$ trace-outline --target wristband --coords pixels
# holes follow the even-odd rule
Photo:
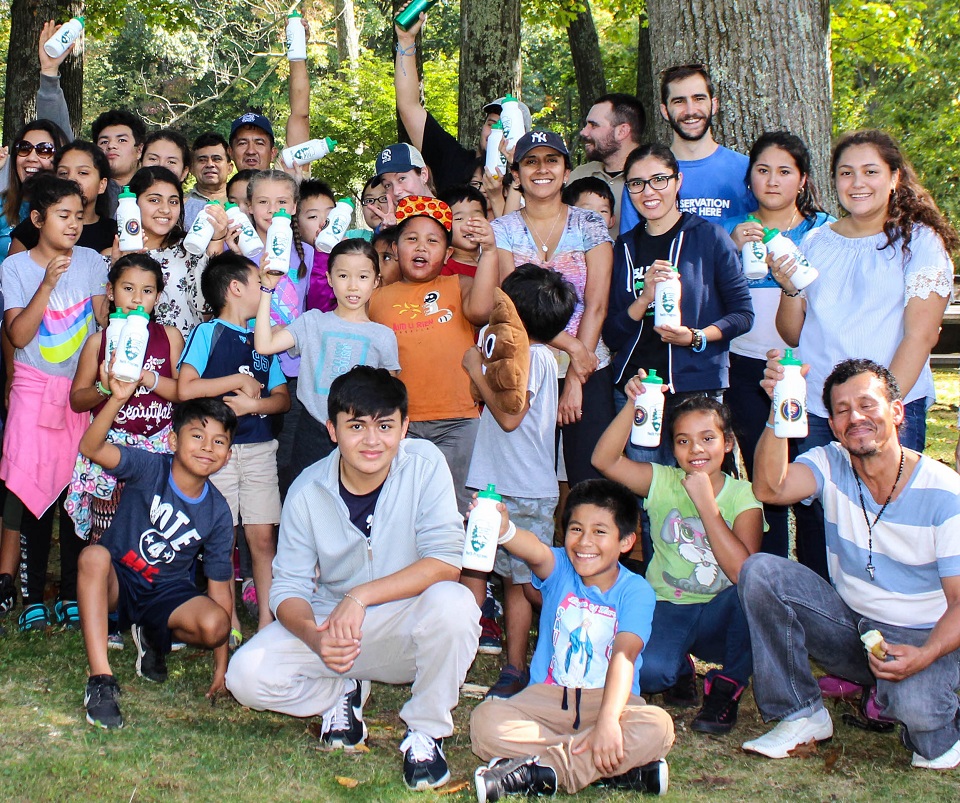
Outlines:
[[[154,370],[153,372],[155,377],[153,385],[146,389],[148,393],[154,392],[157,388],[160,380],[160,376],[158,372]]]
[[[707,342],[703,331],[698,329],[692,329],[693,339],[691,344],[691,348],[694,353],[701,353],[705,350]]]
[[[361,600],[350,593],[344,593],[344,599],[349,599],[359,605],[365,613],[366,606]]]
[[[768,421],[765,422],[765,427],[771,429],[771,430],[775,430],[775,428],[774,424],[773,424]]]
[[[788,293],[785,289],[781,288],[782,293],[787,297],[794,298],[800,296],[802,291],[798,290],[793,293]]]
[[[108,397],[112,395],[112,391],[107,387],[103,385],[101,381],[98,380],[95,387],[98,393],[104,398]]]
[[[260,291],[263,293],[270,294],[274,294],[276,288],[268,288],[262,285],[260,287]]]
[[[498,537],[498,544],[501,545],[505,544],[514,538],[517,532],[517,528],[514,522],[511,520],[508,524],[507,531]]]

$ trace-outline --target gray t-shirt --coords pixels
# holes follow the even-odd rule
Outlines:
[[[295,340],[295,346],[287,353],[301,357],[297,396],[309,413],[319,422],[327,422],[327,400],[331,383],[337,377],[357,365],[365,365],[395,371],[400,369],[397,340],[392,330],[383,325],[371,322],[355,322],[344,320],[332,311],[307,310],[286,327]]]
[[[489,408],[485,408],[482,414],[466,484],[468,488],[484,489],[490,483],[495,483],[498,493],[519,498],[541,499],[558,496],[558,484],[555,465],[556,457],[554,442],[558,404],[558,372],[556,358],[544,344],[532,344],[531,349],[530,371],[527,388],[530,406],[519,426],[511,432],[506,432],[499,426]]]
[[[75,245],[72,254],[71,264],[52,291],[37,334],[24,349],[16,349],[15,360],[54,376],[74,377],[81,349],[87,337],[96,330],[97,324],[93,298],[104,295],[108,269],[104,259],[97,251]],[[24,251],[7,258],[0,267],[0,280],[7,310],[26,307],[39,289],[45,274],[45,268],[31,258],[32,251]]]

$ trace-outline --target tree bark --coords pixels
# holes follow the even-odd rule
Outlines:
[[[644,105],[646,112],[645,126],[642,141],[649,142],[656,139],[658,131],[657,122],[659,114],[657,105],[650,106],[648,100],[654,97],[659,104],[659,91],[658,84],[653,73],[649,23],[646,13],[639,18],[638,33],[637,74],[637,96]]]
[[[745,153],[764,130],[786,129],[804,139],[812,154],[814,179],[821,188],[829,187],[829,160],[832,126],[832,104],[829,0],[800,0],[787,4],[774,0],[741,0],[735,4],[725,0],[647,0],[652,60],[650,71],[653,91],[659,94],[659,71],[676,64],[699,62],[706,64],[715,83],[720,111],[714,119],[713,134],[719,143]],[[659,117],[659,96],[648,94],[655,116]],[[669,142],[669,130],[664,122],[659,125],[659,138]]]
[[[359,57],[359,36],[356,23],[354,4],[353,0],[335,0],[334,7],[336,18],[336,26],[338,65],[341,69],[349,69],[352,75],[358,69]]]
[[[463,0],[460,5],[460,27],[461,41],[459,70],[458,119],[458,137],[463,147],[476,148],[483,122],[481,111],[486,103],[510,93],[520,98],[520,0]]]
[[[579,109],[580,119],[584,119],[595,100],[606,93],[606,81],[600,45],[590,6],[588,0],[584,0],[585,10],[580,12],[567,28],[568,39],[576,77],[579,99]]]
[[[35,119],[36,95],[39,86],[39,69],[38,46],[40,32],[45,21],[52,18],[61,23],[82,12],[82,3],[78,0],[12,0],[10,36],[7,63],[3,126],[5,143],[23,124]],[[74,52],[61,66],[61,82],[74,131],[78,132],[82,117],[83,54]]]

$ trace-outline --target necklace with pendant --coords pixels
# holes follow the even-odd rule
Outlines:
[[[865,568],[872,582],[875,578],[875,567],[872,562],[872,539],[873,529],[877,524],[891,501],[903,473],[905,462],[905,452],[901,446],[901,451],[899,467],[895,481],[891,490],[876,516],[871,524],[866,510],[862,484],[858,474],[851,464],[857,484],[860,505],[868,531],[868,561]]]
[[[531,234],[536,245],[539,239],[539,245],[542,250],[544,260],[546,260],[546,256],[549,250],[548,243],[552,238],[561,217],[566,209],[562,206],[554,222],[546,239],[540,238],[523,209],[521,212],[527,227]]]

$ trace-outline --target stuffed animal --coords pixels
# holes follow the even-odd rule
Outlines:
[[[484,374],[488,384],[495,394],[494,404],[504,412],[515,415],[521,412],[526,401],[530,366],[530,353],[529,338],[512,301],[499,287],[494,290],[494,306],[488,324],[481,329],[479,339]],[[471,381],[471,389],[474,399],[482,401],[477,387]]]

